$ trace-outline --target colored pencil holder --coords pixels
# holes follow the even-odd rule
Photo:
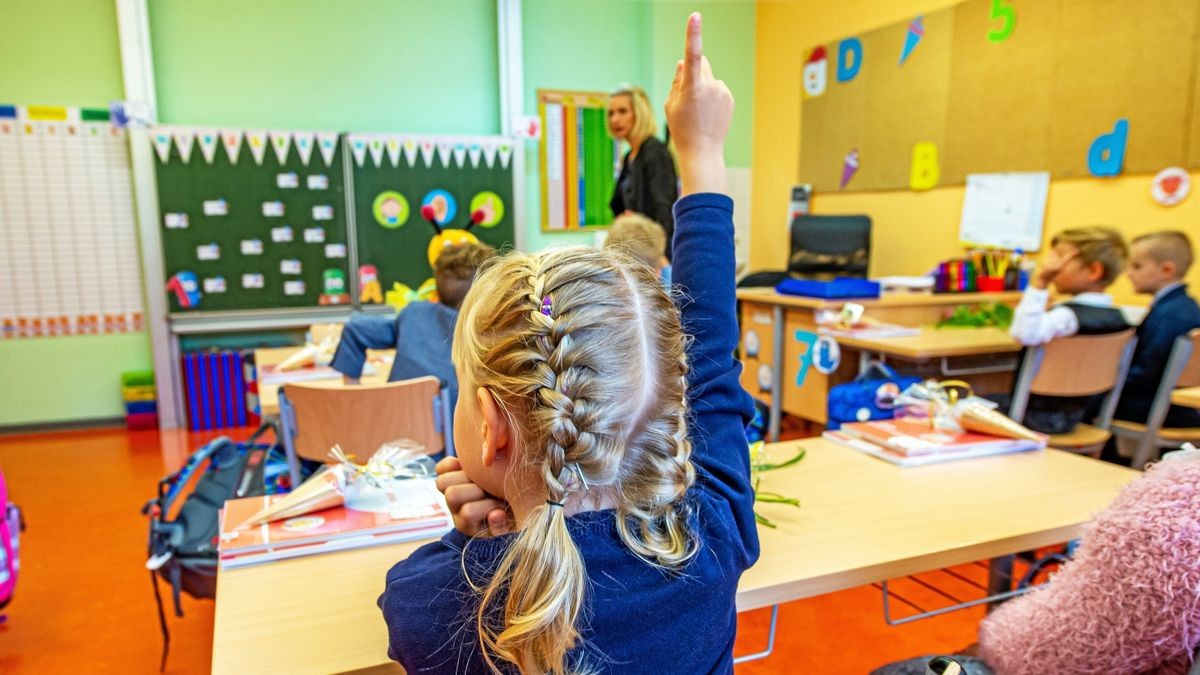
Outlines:
[[[981,292],[999,292],[1005,290],[1005,279],[1001,277],[982,276],[977,279],[978,290]]]

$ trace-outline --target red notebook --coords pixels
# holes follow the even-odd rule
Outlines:
[[[1028,450],[1043,447],[1044,443],[1038,441],[1000,437],[967,431],[955,432],[931,428],[928,420],[914,419],[897,419],[852,423],[841,425],[840,431],[849,436],[881,446],[901,455],[911,457],[931,454],[952,453],[990,449],[996,452]]]
[[[288,519],[245,528],[239,527],[277,498],[273,496],[251,497],[227,501],[222,512],[219,551],[221,567],[225,569],[288,558],[438,536],[451,529],[452,521],[443,497],[437,490],[432,479],[413,479],[397,482],[399,489],[395,507],[389,512],[381,513],[349,509],[343,506],[322,510]]]

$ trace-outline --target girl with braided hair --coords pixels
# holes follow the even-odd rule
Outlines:
[[[688,20],[686,59],[679,62],[666,109],[679,151],[684,196],[676,205],[674,280],[684,300],[678,308],[648,268],[619,251],[581,247],[499,257],[481,271],[462,307],[452,350],[461,388],[454,429],[459,456],[440,462],[438,483],[455,517],[456,530],[391,568],[380,604],[390,633],[389,654],[411,672],[636,672],[730,673],[736,621],[735,596],[740,574],[758,558],[758,545],[744,429],[753,412],[751,398],[740,388],[736,344],[732,203],[725,193],[723,147],[733,108],[733,98],[702,56],[699,14]]]

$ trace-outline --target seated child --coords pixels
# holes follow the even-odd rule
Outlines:
[[[688,19],[687,60],[679,63],[665,111],[677,142],[684,196],[676,203],[675,280],[692,299],[678,308],[648,268],[610,250],[579,247],[506,255],[483,271],[464,303],[454,339],[455,363],[462,383],[454,430],[459,456],[440,461],[438,483],[455,518],[456,531],[418,549],[388,572],[380,604],[389,632],[389,654],[409,672],[538,673],[589,672],[732,673],[738,579],[759,552],[744,427],[753,409],[733,354],[739,338],[735,313],[733,203],[725,193],[723,147],[734,106],[725,83],[715,80],[701,51],[699,14]]]
[[[394,381],[430,375],[437,377],[449,388],[452,403],[457,400],[457,381],[451,360],[451,344],[459,307],[471,286],[477,271],[493,252],[492,247],[468,242],[445,250],[435,261],[434,274],[439,302],[415,302],[405,307],[396,317],[356,314],[345,324],[331,366],[343,374],[348,383],[358,383],[368,349],[396,348],[395,359],[387,380]]]
[[[1128,254],[1127,246],[1119,232],[1109,227],[1089,226],[1064,230],[1053,237],[1051,250],[1044,256],[1015,310],[1010,333],[1020,343],[1027,346],[1041,345],[1060,337],[1121,332],[1129,327],[1122,313],[1105,290],[1123,270]],[[1092,397],[1072,398],[1031,395],[1024,422],[1027,427],[1049,434],[1069,433],[1087,414]],[[1047,309],[1050,283],[1058,294],[1072,296],[1066,301]]]
[[[1163,375],[1166,364],[1177,338],[1200,326],[1200,307],[1188,293],[1183,280],[1193,260],[1192,244],[1185,233],[1177,231],[1164,231],[1143,235],[1133,241],[1128,275],[1136,291],[1154,296],[1149,312],[1137,330],[1138,341],[1115,415],[1119,419],[1142,423],[1146,422],[1152,402]],[[1200,427],[1200,411],[1172,404],[1163,425],[1169,427]]]
[[[645,263],[654,270],[663,281],[664,286],[670,288],[671,272],[670,264],[665,255],[666,247],[666,233],[663,227],[646,216],[635,213],[626,213],[616,218],[609,229],[604,244],[605,248],[614,247],[619,248]]]

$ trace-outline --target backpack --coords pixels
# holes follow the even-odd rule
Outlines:
[[[894,399],[908,387],[921,381],[919,377],[900,376],[886,364],[876,361],[853,381],[836,385],[829,389],[827,403],[827,430],[837,430],[843,423],[888,419],[894,418]]]
[[[3,471],[0,469],[0,609],[5,608],[13,598],[19,570],[19,535],[25,528],[23,517],[19,507],[8,501],[7,486]],[[4,615],[0,614],[0,622],[4,620]]]
[[[160,669],[165,668],[169,645],[169,635],[157,578],[161,578],[171,586],[176,616],[182,617],[181,592],[196,598],[214,598],[218,563],[219,513],[226,500],[288,491],[291,487],[286,457],[278,444],[256,444],[257,438],[272,426],[264,423],[245,443],[235,443],[227,437],[218,437],[193,453],[181,469],[158,481],[157,497],[146,503],[141,512],[150,518],[147,568],[150,572],[164,642]],[[168,517],[174,504],[197,475],[194,487],[172,519]]]

